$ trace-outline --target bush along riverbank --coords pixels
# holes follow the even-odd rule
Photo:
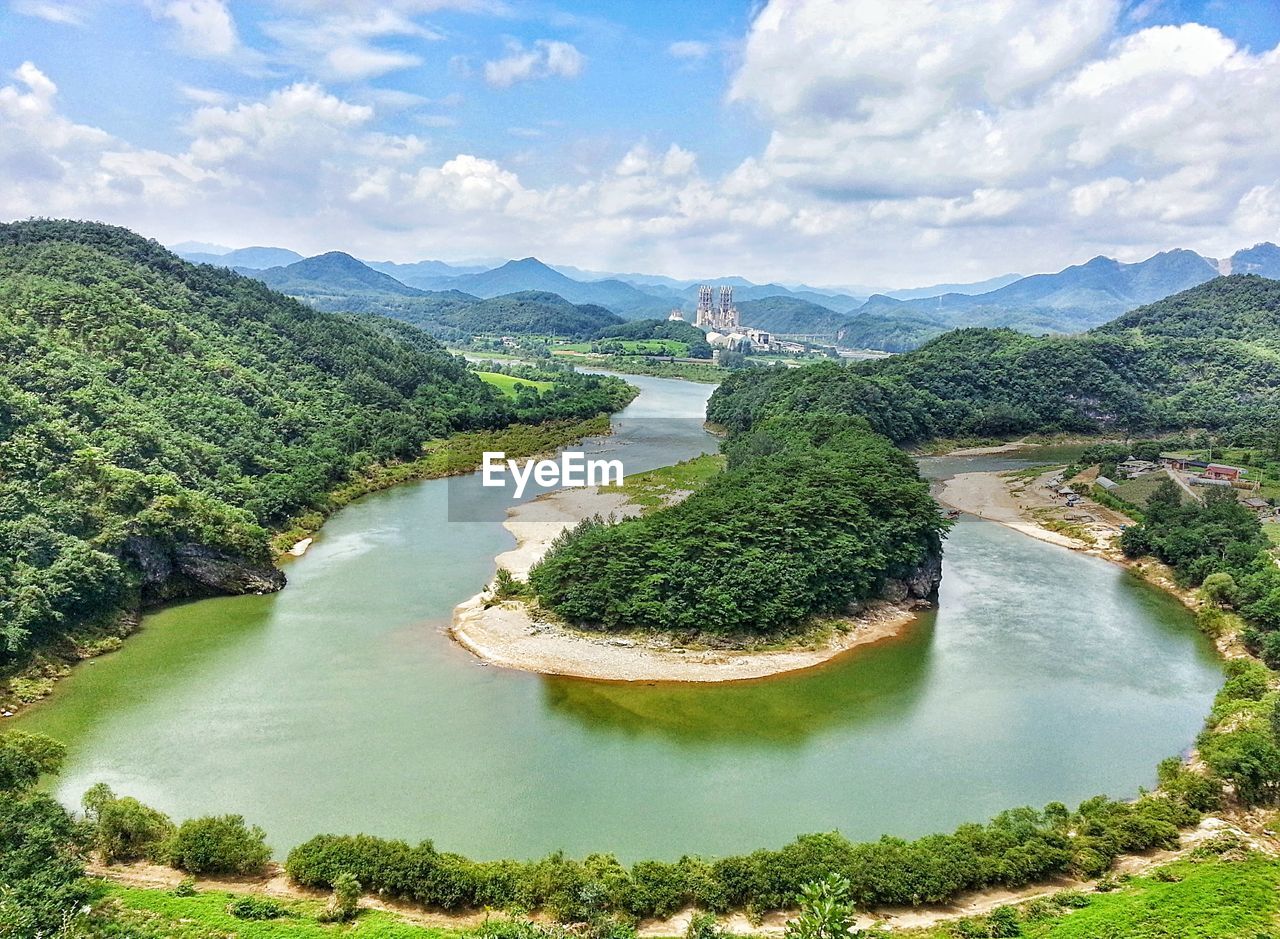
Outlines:
[[[1174,757],[1159,766],[1160,788],[1129,803],[1096,796],[1072,810],[1061,804],[1005,811],[986,824],[965,824],[949,834],[854,843],[835,833],[805,835],[780,849],[713,859],[686,857],[674,862],[642,861],[626,866],[607,853],[576,860],[557,853],[535,861],[478,861],[436,849],[428,840],[416,844],[364,835],[320,835],[291,850],[284,865],[289,878],[301,887],[349,891],[353,880],[362,892],[446,911],[493,909],[540,913],[564,922],[598,921],[603,915],[625,922],[671,915],[689,906],[714,913],[744,911],[753,916],[793,908],[806,885],[834,875],[846,882],[849,900],[860,907],[937,904],[972,890],[991,887],[1015,888],[1064,874],[1093,878],[1107,873],[1119,855],[1177,846],[1180,830],[1224,806],[1224,780],[1211,772],[1196,772]],[[14,732],[0,737],[0,844],[24,848],[0,854],[0,882],[19,884],[18,890],[0,896],[0,911],[31,923],[52,922],[84,902],[84,858],[93,851],[107,863],[146,859],[192,873],[251,875],[261,870],[269,855],[262,832],[237,816],[214,816],[175,824],[160,812],[99,785],[86,793],[82,822],[33,786],[40,773],[57,771],[62,747],[46,738]],[[1237,663],[1216,704],[1215,714],[1239,713],[1242,702],[1273,705],[1272,676],[1260,663]],[[1245,785],[1234,775],[1235,798],[1245,805],[1269,804],[1275,787]],[[1207,732],[1226,745],[1252,731],[1219,720]]]

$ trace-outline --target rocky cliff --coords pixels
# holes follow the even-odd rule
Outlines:
[[[141,599],[144,607],[176,599],[205,597],[223,594],[268,593],[281,589],[286,583],[285,574],[267,563],[256,562],[195,543],[181,543],[170,545],[150,537],[131,537],[125,541],[123,554],[141,573]]]
[[[921,563],[914,569],[904,572],[900,576],[887,578],[881,594],[882,599],[897,603],[908,599],[931,600],[935,599],[942,579],[942,556],[940,548],[929,548]]]

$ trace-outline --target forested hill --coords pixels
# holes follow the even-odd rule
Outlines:
[[[1009,436],[1039,431],[1140,433],[1194,427],[1250,432],[1280,423],[1280,361],[1274,324],[1279,284],[1252,275],[1220,278],[1127,314],[1112,324],[1079,336],[1036,338],[1007,330],[971,328],[947,333],[916,350],[883,361],[852,366],[820,365],[799,369],[751,369],[730,376],[709,401],[708,417],[731,428],[746,429],[769,417],[807,411],[862,415],[879,431],[902,443],[949,436]]]
[[[1196,288],[1134,310],[1099,328],[1096,332],[1104,334],[1121,334],[1132,331],[1148,336],[1188,338],[1210,338],[1270,342],[1280,348],[1280,281],[1253,275],[1236,275],[1216,279]]]
[[[332,252],[263,271],[241,271],[281,292],[297,298],[322,311],[370,313],[409,322],[443,340],[465,339],[477,333],[553,335],[584,339],[600,329],[623,322],[622,318],[600,305],[575,304],[554,293],[533,290],[500,295],[485,299],[454,289],[433,292],[410,287],[342,252]]]
[[[211,580],[231,589],[269,589],[280,581],[268,562],[267,529],[305,508],[322,504],[327,490],[366,464],[419,454],[422,441],[460,429],[487,428],[550,416],[586,416],[616,406],[620,382],[577,376],[538,396],[508,399],[486,385],[422,331],[385,319],[321,313],[225,269],[192,265],[125,229],[90,223],[31,221],[0,226],[0,666],[55,632],[135,602],[207,588]]]
[[[772,296],[754,300],[744,300],[738,303],[743,325],[781,334],[825,336],[834,338],[837,333],[848,321],[848,317],[815,303],[792,296]]]

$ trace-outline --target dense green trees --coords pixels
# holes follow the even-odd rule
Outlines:
[[[85,879],[81,828],[51,796],[34,788],[40,774],[56,772],[62,763],[64,747],[49,738],[12,731],[0,736],[0,937],[51,936],[72,920],[90,893]]]
[[[799,411],[863,415],[880,432],[901,443],[960,436],[993,437],[1052,431],[1134,433],[1195,427],[1227,430],[1244,438],[1280,421],[1280,341],[1273,327],[1280,283],[1249,275],[1219,279],[1135,311],[1104,327],[1079,336],[1036,338],[1007,330],[974,328],[952,331],[912,352],[876,362],[847,366],[828,364],[793,370],[754,370],[728,378],[709,402],[708,417],[731,428],[746,427],[768,416]]]
[[[705,341],[705,334],[699,329],[686,322],[661,319],[641,319],[603,327],[595,331],[590,338],[597,339],[615,338],[635,340],[666,339],[687,343]]]
[[[164,860],[166,856],[166,844],[175,832],[175,828],[167,816],[131,797],[118,797],[106,784],[100,783],[90,788],[82,797],[82,806],[93,831],[93,847],[106,864],[143,859]]]
[[[224,269],[186,264],[157,244],[119,228],[86,223],[35,221],[0,226],[0,668],[55,634],[136,601],[142,567],[164,567],[166,555],[184,543],[265,566],[268,561],[267,531],[299,512],[324,508],[327,491],[370,464],[417,456],[424,441],[460,430],[502,427],[516,421],[591,416],[626,399],[625,386],[614,379],[569,374],[544,394],[508,399],[476,378],[462,362],[414,327],[384,319],[320,313]]]
[[[344,875],[354,876],[368,891],[447,909],[491,907],[546,911],[565,921],[584,921],[608,912],[633,917],[668,916],[687,906],[718,912],[740,909],[759,912],[792,907],[806,885],[835,875],[847,884],[846,900],[859,905],[940,903],[965,890],[997,885],[1015,887],[1066,871],[1095,876],[1105,871],[1119,853],[1176,845],[1179,827],[1197,819],[1199,813],[1176,793],[1125,803],[1099,797],[1086,801],[1075,813],[1056,803],[1041,811],[1018,809],[1003,813],[986,825],[964,825],[951,834],[932,835],[912,841],[886,837],[874,842],[854,843],[835,833],[802,836],[783,848],[710,860],[687,856],[675,862],[642,861],[626,868],[610,855],[592,855],[578,862],[557,853],[536,861],[477,861],[437,851],[429,841],[415,845],[367,836],[320,835],[290,851],[285,868],[294,881],[304,886],[330,888]]]
[[[1274,561],[1257,516],[1238,502],[1234,491],[1226,488],[1207,489],[1203,502],[1181,502],[1179,488],[1171,481],[1164,484],[1148,499],[1142,522],[1125,530],[1120,543],[1130,557],[1152,555],[1171,565],[1179,577],[1191,585],[1203,585],[1206,594],[1216,605],[1239,612],[1246,622],[1245,640],[1271,667],[1280,667],[1280,569]]]
[[[681,504],[649,515],[611,525],[592,519],[560,538],[529,576],[540,602],[570,621],[595,628],[661,630],[723,634],[768,634],[796,627],[815,614],[845,612],[852,604],[880,595],[889,579],[908,578],[939,553],[943,522],[912,460],[857,419],[774,419],[728,442],[729,469]]]

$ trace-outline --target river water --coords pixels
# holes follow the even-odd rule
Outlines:
[[[1190,746],[1222,676],[1212,652],[1178,603],[1104,561],[1045,544],[984,521],[963,519],[948,538],[940,603],[903,636],[803,674],[729,686],[625,685],[543,677],[483,666],[442,634],[453,607],[492,577],[494,556],[514,543],[498,523],[505,494],[480,488],[474,476],[410,484],[359,500],[333,517],[305,557],[288,565],[289,586],[277,595],[222,598],[178,605],[151,614],[121,651],[84,664],[17,724],[64,739],[71,751],[56,793],[70,804],[97,780],[180,817],[236,811],[264,827],[277,854],[318,832],[356,832],[435,841],[438,847],[482,858],[610,851],[625,859],[739,852],[781,844],[800,833],[838,829],[856,839],[943,831],[1021,804],[1073,803],[1100,792],[1124,798],[1153,783],[1155,762]],[[595,444],[637,472],[716,448],[698,424],[709,386],[628,375],[643,392],[616,420],[617,434]],[[1025,458],[924,461],[927,475],[1021,465]],[[494,521],[448,521],[469,498],[466,516]]]

